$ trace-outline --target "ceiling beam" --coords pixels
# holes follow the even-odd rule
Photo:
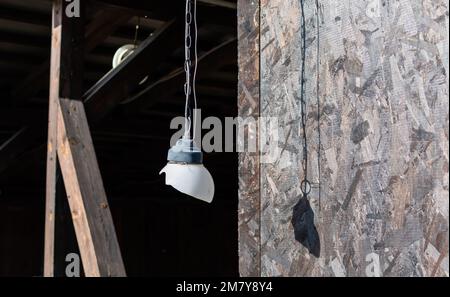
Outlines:
[[[172,52],[170,49],[175,49],[180,40],[183,40],[183,22],[180,19],[169,22],[146,39],[131,55],[115,68],[108,73],[84,94],[83,98],[86,105],[87,112],[91,121],[95,121],[100,119],[128,96],[131,91],[138,86],[139,82],[146,76],[152,77],[157,71],[157,65],[166,59]]]
[[[125,102],[127,112],[132,113],[149,107],[149,106],[167,98],[183,88],[185,77],[184,68],[182,67],[163,78],[149,85],[136,95]],[[197,81],[209,76],[207,75],[218,70],[222,67],[236,62],[237,58],[237,42],[235,38],[223,43],[199,57],[198,62]]]
[[[237,4],[229,1],[219,0],[197,0],[200,2],[207,4],[209,4],[225,8],[233,9],[236,10],[237,8]]]

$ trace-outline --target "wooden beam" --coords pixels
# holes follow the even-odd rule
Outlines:
[[[229,1],[219,0],[197,0],[202,3],[209,4],[225,8],[233,9],[236,10],[237,8],[237,4]]]
[[[51,46],[50,85],[49,105],[48,126],[47,154],[46,173],[46,198],[45,221],[44,250],[44,277],[53,277],[55,272],[55,265],[54,261],[55,249],[55,210],[57,182],[57,177],[60,170],[58,164],[56,148],[57,126],[57,108],[60,90],[59,69],[61,62],[61,38],[62,34],[61,29],[61,18],[63,7],[62,0],[59,0],[54,3],[53,9],[52,32]]]
[[[83,34],[83,20],[80,18],[74,18],[70,19],[66,17],[65,12],[66,2],[63,0],[56,0],[53,5],[51,49],[49,109],[48,122],[47,158],[46,175],[46,204],[45,227],[44,258],[44,277],[53,277],[55,272],[55,210],[58,185],[58,175],[60,175],[60,169],[57,157],[57,134],[58,126],[57,119],[60,94],[64,93],[74,95],[78,92],[81,92],[82,84],[82,69],[77,66],[71,71],[70,66],[79,63],[83,64],[82,48],[84,40],[80,40],[80,35],[76,36],[76,34]],[[68,62],[68,66],[63,64]]]
[[[68,99],[60,99],[58,107],[58,155],[71,210],[75,229],[86,276],[126,276],[113,222],[96,158],[83,103],[80,101]]]
[[[84,23],[83,18],[70,18],[65,15],[65,9],[67,2],[63,0],[55,0],[53,7],[52,45],[51,62],[48,143],[47,168],[46,209],[44,268],[44,276],[54,276],[55,219],[55,200],[57,186],[58,164],[60,164],[76,234],[84,269],[86,276],[125,276],[125,271],[118,244],[113,223],[96,158],[82,101],[82,85],[84,42]],[[64,97],[79,99],[60,99]]]
[[[157,71],[157,65],[168,57],[172,53],[169,49],[174,48],[183,38],[184,31],[182,20],[172,20],[149,37],[135,50],[136,51],[114,69],[108,73],[98,82],[85,93],[84,98],[88,114],[95,115],[95,120],[100,119],[129,95],[130,91],[137,87],[140,81],[146,76],[152,77]]]

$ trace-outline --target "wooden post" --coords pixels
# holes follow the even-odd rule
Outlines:
[[[55,209],[57,182],[57,177],[59,174],[59,168],[56,149],[57,123],[57,107],[59,98],[60,88],[59,69],[61,62],[61,12],[63,4],[61,0],[54,2],[52,23],[51,66],[49,100],[48,135],[47,150],[46,185],[46,205],[45,228],[44,263],[44,276],[49,277],[54,277],[55,235]]]
[[[70,17],[66,15],[66,1],[56,0],[53,6],[52,49],[51,60],[48,152],[47,163],[46,226],[44,276],[54,276],[54,247],[56,178],[59,163],[60,164],[79,247],[84,270],[86,276],[126,276],[125,271],[113,223],[96,158],[83,104],[80,100],[82,96],[82,84],[84,41],[84,32],[83,7],[79,17]]]

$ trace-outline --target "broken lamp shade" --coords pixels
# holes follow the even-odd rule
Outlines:
[[[212,202],[214,194],[214,182],[212,177],[208,170],[203,166],[202,161],[203,158],[201,150],[197,148],[191,139],[184,137],[177,141],[176,145],[171,148],[168,153],[168,164],[161,170],[160,174],[165,173],[166,175],[166,184],[185,194],[209,203]]]

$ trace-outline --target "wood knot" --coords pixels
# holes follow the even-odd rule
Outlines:
[[[78,211],[74,210],[73,212],[72,210],[72,218],[76,219],[77,217],[78,219],[79,215]]]
[[[104,202],[100,204],[100,207],[103,209],[107,209],[108,208],[108,204],[105,202]]]

